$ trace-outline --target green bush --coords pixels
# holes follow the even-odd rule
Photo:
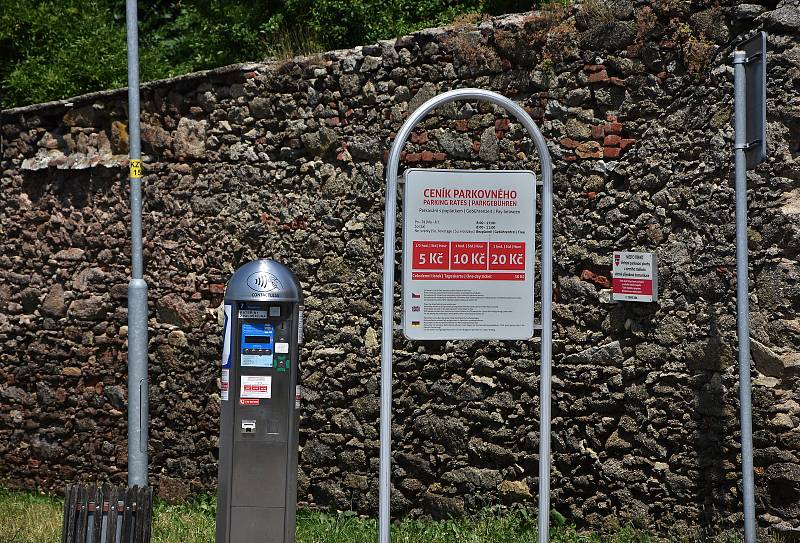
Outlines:
[[[531,7],[531,0],[145,0],[139,0],[140,34],[140,74],[144,81],[240,62],[261,60],[267,57],[356,46],[394,37],[425,27],[446,24],[459,14],[474,12],[494,14],[523,11]],[[125,86],[127,82],[127,60],[124,0],[0,0],[0,106],[9,107],[58,99],[98,90]]]
[[[125,41],[124,10],[122,21],[115,20],[106,0],[0,0],[0,85],[2,89],[2,106],[10,106],[40,102],[108,88],[124,86],[127,81],[127,56]],[[155,48],[142,50],[141,61],[142,78],[149,79],[163,77],[166,73],[164,60]]]

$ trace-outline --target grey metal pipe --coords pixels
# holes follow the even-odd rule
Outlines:
[[[140,125],[139,69],[138,38],[138,17],[136,0],[126,0],[127,51],[128,55],[128,94],[130,183],[131,221],[132,276],[128,286],[128,486],[148,486],[148,453],[147,449],[149,417],[148,410],[148,383],[147,364],[148,338],[147,285],[143,278],[142,233],[142,216]]]
[[[533,141],[540,159],[542,178],[542,332],[540,397],[539,528],[539,543],[546,543],[549,539],[550,439],[552,307],[552,164],[547,144],[537,126],[523,108],[508,98],[492,91],[466,88],[445,92],[427,101],[411,114],[397,134],[391,148],[387,164],[385,202],[384,237],[381,372],[379,500],[378,543],[390,543],[391,455],[392,363],[394,307],[394,270],[396,223],[397,176],[402,149],[415,126],[432,110],[447,103],[459,100],[477,100],[493,103],[506,109],[526,128]]]
[[[746,146],[746,77],[745,73],[746,53],[737,49],[734,54],[735,149],[736,247],[737,285],[737,321],[740,411],[743,503],[744,515],[744,534],[746,543],[756,543],[756,528],[754,504],[754,482],[753,459],[751,390],[749,325],[749,293],[747,229],[747,215]]]
[[[541,319],[542,323],[540,383],[540,438],[539,449],[540,465],[539,482],[538,543],[549,543],[550,482],[551,424],[552,336],[553,256],[552,252],[553,238],[552,226],[553,218],[553,195],[551,159],[545,141],[540,132],[536,129],[536,138],[532,134],[540,159],[542,171],[542,270],[541,285],[542,307]],[[534,130],[537,126],[530,120]]]

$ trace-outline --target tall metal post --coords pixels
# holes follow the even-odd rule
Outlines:
[[[551,444],[551,388],[552,330],[553,256],[552,252],[553,238],[552,226],[553,216],[553,192],[551,159],[545,142],[537,128],[536,133],[539,137],[533,136],[541,164],[543,185],[542,190],[542,220],[541,293],[542,299],[541,320],[542,324],[541,341],[540,392],[540,419],[538,521],[538,543],[549,543],[549,533]],[[528,122],[535,127],[532,120],[528,117]],[[527,130],[533,134],[529,126]]]
[[[737,288],[737,317],[739,384],[741,434],[742,478],[745,543],[756,543],[756,528],[754,504],[754,488],[750,356],[749,327],[749,297],[747,227],[747,192],[746,171],[747,165],[745,151],[748,146],[746,134],[746,76],[745,72],[746,52],[736,49],[734,56],[735,157],[736,242]]]
[[[542,264],[541,271],[542,309],[542,335],[540,385],[540,417],[538,542],[545,543],[549,542],[551,389],[552,323],[552,162],[546,142],[537,126],[523,108],[503,95],[487,90],[466,88],[449,91],[428,100],[410,115],[397,134],[391,148],[387,163],[385,200],[381,366],[380,442],[378,543],[390,543],[391,455],[392,367],[394,319],[394,269],[396,221],[397,178],[401,152],[414,127],[432,110],[447,103],[462,100],[477,100],[492,103],[502,107],[516,118],[527,130],[535,146],[540,160],[542,184]]]
[[[130,154],[129,159],[129,172],[131,215],[132,273],[128,288],[128,486],[148,486],[148,377],[147,372],[148,340],[147,285],[143,278],[142,233],[142,219],[140,124],[138,30],[137,0],[126,0],[127,49],[128,55],[128,101]]]

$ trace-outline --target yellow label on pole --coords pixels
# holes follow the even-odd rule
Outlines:
[[[141,178],[142,174],[142,160],[133,160],[133,159],[129,161],[129,177],[132,179],[136,179]]]

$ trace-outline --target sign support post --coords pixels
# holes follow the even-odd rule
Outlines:
[[[411,114],[397,134],[391,148],[387,164],[385,202],[381,366],[380,437],[379,508],[378,543],[390,543],[391,454],[392,368],[394,325],[394,276],[396,221],[397,180],[401,152],[413,129],[430,111],[445,104],[460,100],[475,100],[492,103],[503,108],[517,119],[527,130],[535,146],[540,159],[542,186],[542,237],[541,288],[542,300],[541,321],[542,327],[540,385],[540,436],[539,459],[538,543],[547,543],[549,539],[550,479],[551,369],[552,343],[552,163],[546,142],[537,126],[523,108],[503,95],[487,90],[466,88],[448,91],[427,101]]]
[[[735,88],[735,164],[736,236],[737,300],[737,320],[740,411],[743,498],[745,533],[745,543],[752,543],[756,541],[755,528],[752,423],[749,326],[749,296],[747,232],[747,203],[745,141],[744,134],[745,116],[744,70],[745,52],[736,50],[734,54]]]
[[[139,66],[138,43],[138,17],[136,0],[126,0],[127,47],[128,55],[128,105],[129,127],[129,181],[130,185],[132,258],[131,277],[128,288],[128,486],[148,486],[148,427],[149,423],[148,404],[148,346],[147,285],[143,278],[142,233],[142,217],[140,127]]]
[[[754,502],[754,485],[749,323],[749,277],[747,231],[747,169],[755,166],[765,160],[767,151],[766,132],[766,33],[760,32],[736,46],[733,58],[734,71],[735,179],[736,255],[737,285],[737,322],[742,474],[742,482],[745,543],[755,543],[757,538]]]

